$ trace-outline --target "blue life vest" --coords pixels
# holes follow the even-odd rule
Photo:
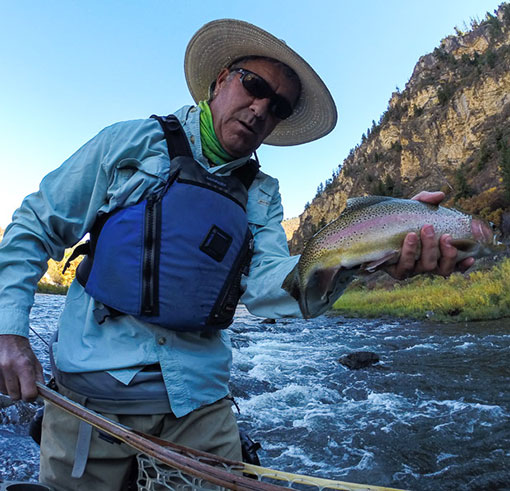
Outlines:
[[[217,176],[210,173],[191,157],[188,141],[177,118],[173,115],[163,118],[154,116],[161,124],[165,133],[171,161],[169,178],[163,190],[134,205],[117,210],[99,220],[91,233],[88,255],[77,268],[77,279],[92,297],[106,306],[96,311],[96,319],[102,323],[108,315],[130,314],[141,320],[179,331],[200,331],[225,328],[231,324],[241,293],[241,274],[248,274],[254,241],[248,226],[246,207],[249,187],[258,171],[258,163],[251,161],[228,176]]]

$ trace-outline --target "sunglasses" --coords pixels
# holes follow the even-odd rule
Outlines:
[[[240,80],[245,90],[246,90],[254,97],[258,99],[263,99],[268,98],[270,101],[269,111],[279,119],[283,120],[289,117],[293,111],[293,107],[287,99],[275,93],[268,83],[260,76],[248,70],[241,68],[236,68],[231,71],[241,73]]]

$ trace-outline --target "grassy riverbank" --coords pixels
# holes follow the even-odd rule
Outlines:
[[[361,282],[355,282],[334,305],[334,311],[349,316],[377,317],[384,316],[406,317],[444,321],[457,321],[491,319],[510,317],[510,258],[505,260],[486,271],[476,271],[467,275],[455,274],[445,279],[440,277],[418,276],[403,283],[398,283],[388,288],[368,287]]]
[[[68,286],[58,285],[56,285],[48,283],[39,282],[38,285],[37,289],[37,293],[54,294],[58,294],[63,295],[67,294],[68,288]]]

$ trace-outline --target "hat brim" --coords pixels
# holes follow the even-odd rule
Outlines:
[[[308,63],[282,41],[265,31],[249,23],[233,19],[220,19],[208,23],[196,32],[187,46],[184,64],[186,80],[191,94],[195,102],[208,99],[209,85],[214,81],[221,70],[239,58],[247,56],[261,56],[273,58],[284,63],[293,69],[300,79],[302,86],[301,94],[292,115],[279,123],[270,135],[264,140],[265,144],[284,146],[306,143],[322,137],[332,131],[336,124],[337,116],[336,106],[329,91],[321,79]]]

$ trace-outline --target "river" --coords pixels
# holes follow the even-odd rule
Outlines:
[[[263,465],[289,471],[355,482],[417,490],[510,490],[510,320],[442,325],[410,321],[350,319],[325,315],[315,320],[280,320],[273,324],[263,322],[240,307],[231,330],[234,352],[232,390],[240,409],[239,422],[263,448],[259,453]],[[36,480],[38,471],[38,446],[27,436],[29,420],[37,406],[23,403],[8,406],[4,398],[0,410],[0,480]],[[51,295],[37,295],[31,318],[32,327],[47,340],[54,329],[65,298]],[[355,351],[373,351],[380,356],[381,362],[374,367],[351,371],[338,362],[339,357]],[[49,369],[45,344],[34,335],[31,340],[47,373]]]

